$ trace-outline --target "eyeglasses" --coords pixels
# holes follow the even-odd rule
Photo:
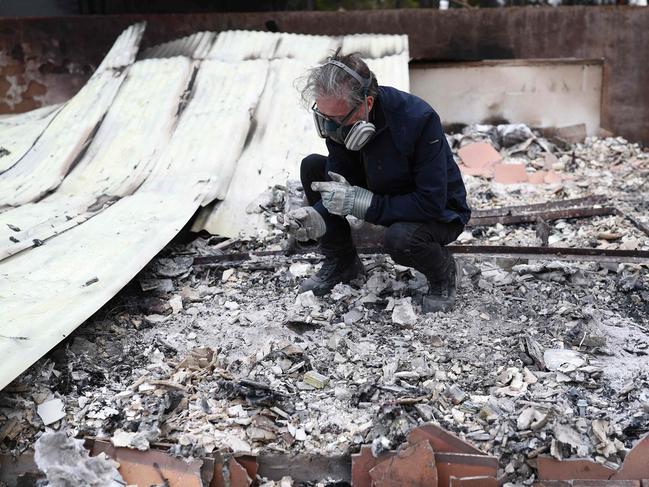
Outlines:
[[[336,133],[340,127],[344,126],[345,123],[354,113],[358,109],[359,105],[357,105],[350,110],[344,117],[331,117],[319,111],[315,102],[312,107],[312,111],[315,124],[320,137],[325,138],[329,136],[333,133]]]
[[[332,122],[338,125],[343,125],[351,116],[358,108],[360,104],[355,106],[343,117],[333,117],[325,114],[318,110],[316,103],[315,102],[311,108],[315,115],[321,118]]]

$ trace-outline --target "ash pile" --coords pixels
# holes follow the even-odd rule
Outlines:
[[[456,307],[448,313],[422,314],[416,300],[427,289],[424,276],[379,254],[361,256],[368,275],[349,285],[339,284],[327,297],[296,293],[301,280],[318,269],[318,255],[260,255],[234,263],[197,264],[198,258],[237,252],[281,251],[285,244],[284,189],[271,188],[250,211],[264,211],[270,228],[257,238],[233,239],[200,236],[188,242],[174,241],[130,284],[64,342],[0,393],[0,453],[17,454],[30,450],[46,429],[66,431],[69,436],[106,438],[115,446],[146,450],[159,443],[168,444],[176,457],[200,457],[215,451],[273,454],[345,455],[359,452],[363,444],[390,451],[406,441],[409,432],[423,423],[433,422],[499,460],[498,478],[507,485],[532,485],[537,479],[537,458],[548,455],[556,459],[585,458],[616,471],[633,445],[649,431],[649,276],[647,263],[589,262],[460,256],[462,275]],[[477,126],[449,138],[462,163],[471,205],[476,209],[603,195],[638,221],[647,224],[649,153],[619,138],[588,138],[576,144],[542,136],[523,126],[509,132],[492,126]],[[535,223],[467,228],[458,242],[471,245],[528,245],[649,250],[649,236],[620,215],[550,221],[543,233]],[[478,162],[461,149],[486,143],[496,152]]]

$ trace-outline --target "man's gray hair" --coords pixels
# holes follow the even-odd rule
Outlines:
[[[350,109],[363,103],[365,95],[376,97],[378,93],[378,83],[375,76],[361,57],[359,53],[353,53],[345,55],[340,54],[338,49],[335,53],[324,61],[322,65],[310,69],[305,77],[298,81],[302,81],[301,94],[302,99],[307,106],[311,105],[317,97],[331,97],[345,99]],[[331,64],[325,64],[330,60],[334,60],[342,63],[358,73],[363,78],[372,78],[370,85],[366,94],[362,84],[343,69]]]

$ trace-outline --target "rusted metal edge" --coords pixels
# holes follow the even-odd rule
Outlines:
[[[637,250],[613,249],[581,248],[557,247],[532,247],[500,246],[475,246],[449,245],[448,248],[451,252],[459,254],[502,256],[518,256],[532,260],[547,260],[598,261],[629,262],[649,264],[649,251]]]
[[[609,201],[605,195],[594,195],[586,197],[533,204],[514,206],[510,206],[499,208],[493,208],[478,210],[473,210],[473,215],[480,217],[486,217],[510,215],[525,213],[537,213],[551,210],[590,206],[595,205],[600,205]]]
[[[648,236],[649,236],[649,226],[646,225],[630,215],[616,208],[616,214],[623,217],[628,220],[637,228]]]
[[[454,254],[502,256],[509,257],[513,256],[533,260],[561,260],[584,261],[609,261],[618,262],[649,263],[649,251],[637,250],[582,248],[549,247],[485,246],[477,245],[450,245],[446,247]],[[205,266],[246,261],[251,259],[275,256],[292,257],[304,257],[308,252],[295,253],[288,256],[282,251],[261,251],[253,253],[244,252],[198,257],[194,259],[193,266]],[[386,252],[382,247],[358,247],[358,253],[368,255]]]
[[[264,455],[230,454],[216,451],[200,459],[182,460],[171,455],[167,448],[154,448],[142,451],[114,447],[109,441],[87,437],[84,445],[93,457],[102,452],[120,463],[120,472],[131,479],[140,478],[138,485],[150,485],[159,483],[160,472],[170,480],[169,485],[175,485],[248,487],[258,474],[276,481],[289,474],[296,482],[308,482],[331,478],[351,482],[359,487],[370,486],[369,469],[397,454],[394,449],[374,457],[370,445],[363,445],[358,453],[329,456],[323,455],[304,455],[274,454]],[[575,458],[559,461],[550,457],[540,457],[547,460],[535,466],[541,483],[535,485],[568,485],[601,485],[584,479],[608,481],[605,485],[618,486],[627,485],[640,486],[640,482],[627,484],[627,479],[646,479],[649,475],[649,467],[646,461],[649,444],[649,435],[645,435],[629,451],[621,467],[617,470],[610,469],[595,463],[589,458]],[[461,453],[450,451],[458,447],[462,450],[473,447],[435,424],[427,424],[414,429],[409,433],[408,438],[418,438],[414,445],[426,440],[434,450],[435,464],[446,474],[452,473],[444,466],[463,467],[484,467],[494,470],[489,475],[495,475],[499,461],[497,457],[484,454]],[[28,452],[16,457],[8,454],[0,454],[0,480],[12,487],[21,479],[35,480],[43,476],[35,464],[33,453]],[[235,465],[238,470],[238,481],[230,476],[229,481],[221,476],[227,469],[230,473]],[[448,445],[449,437],[454,444],[458,441],[463,444]],[[423,435],[416,433],[423,428],[427,428]],[[568,481],[564,484],[554,484],[555,481]],[[576,478],[581,479],[578,484],[571,481]],[[143,476],[143,470],[149,472]]]
[[[233,466],[224,467],[232,458],[247,471],[253,480],[257,472],[262,476],[277,481],[288,475],[298,482],[313,482],[328,478],[334,478],[348,483],[351,479],[351,454],[329,456],[321,455],[266,455],[260,456],[214,453],[194,460],[195,465],[200,459],[202,463],[200,470],[184,468],[185,462],[171,455],[166,448],[152,448],[146,451],[141,451],[124,448],[116,448],[108,441],[90,438],[86,438],[84,446],[93,457],[102,452],[112,459],[121,459],[124,463],[123,468],[128,468],[128,473],[150,478],[148,485],[157,485],[163,482],[155,468],[157,463],[164,472],[169,472],[174,481],[170,485],[188,486],[187,479],[192,479],[192,485],[214,486],[227,485],[238,487],[243,483],[225,483],[213,477],[222,474],[222,470]],[[7,454],[0,454],[0,481],[12,486],[23,476],[31,478],[43,478],[44,474],[39,470],[34,460],[34,456],[32,452],[13,457]]]
[[[469,227],[492,225],[499,223],[504,224],[527,223],[535,222],[539,219],[546,221],[573,218],[584,218],[617,214],[618,210],[613,207],[583,207],[581,208],[573,208],[546,210],[536,212],[507,214],[496,216],[472,216],[467,225]]]
[[[290,475],[295,482],[311,482],[331,478],[341,481],[347,482],[351,481],[351,465],[352,461],[350,455],[325,456],[321,455],[264,455],[256,458],[259,465],[259,474],[269,479],[279,481],[283,476]]]

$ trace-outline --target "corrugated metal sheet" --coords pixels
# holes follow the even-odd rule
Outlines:
[[[191,74],[191,61],[186,58],[179,57],[171,59],[146,60],[133,66],[98,130],[85,152],[54,193],[31,204],[9,209],[0,214],[0,259],[16,254],[93,217],[102,211],[105,203],[112,204],[119,198],[133,193],[146,179],[153,169],[156,153],[164,151],[172,133],[175,122],[179,98],[186,88]],[[22,230],[14,231],[15,226]]]
[[[146,26],[146,22],[142,22],[134,25],[125,30],[118,38],[113,46],[97,69],[95,74],[103,73],[103,71],[123,68],[132,64],[139,50],[139,48]]]
[[[13,167],[26,153],[30,149],[52,120],[61,105],[55,105],[23,114],[7,116],[0,118],[0,146],[4,151],[0,150],[0,174],[1,174]]]
[[[0,210],[25,204],[39,199],[57,188],[78,159],[98,128],[112,103],[127,73],[124,68],[133,62],[143,33],[144,24],[138,24],[126,30],[118,39],[98,69],[78,94],[66,103],[54,115],[28,152],[19,159],[0,175]],[[33,131],[30,135],[26,132],[20,137],[23,144],[32,139]]]
[[[283,34],[228,32],[219,34],[203,33],[147,50],[139,61],[134,62],[144,26],[134,26],[123,34],[86,86],[62,107],[0,119],[0,127],[12,133],[10,144],[20,156],[0,161],[6,169],[0,175],[0,313],[1,388],[41,357],[119,291],[188,221],[201,205],[218,198],[223,212],[206,213],[209,221],[232,233],[264,223],[237,206],[293,173],[302,156],[325,147],[314,132],[310,115],[300,104],[292,81],[345,39]],[[406,69],[407,51],[398,50],[404,41],[384,39],[386,47],[374,51],[394,53],[390,57],[370,59],[378,74],[407,83],[407,75],[395,74]],[[372,39],[364,38],[366,49]]]
[[[205,59],[209,53],[212,46],[217,36],[215,32],[198,32],[198,33],[176,40],[149,48],[144,51],[140,57],[141,59],[158,58],[166,58],[178,56],[183,56],[195,59]]]

